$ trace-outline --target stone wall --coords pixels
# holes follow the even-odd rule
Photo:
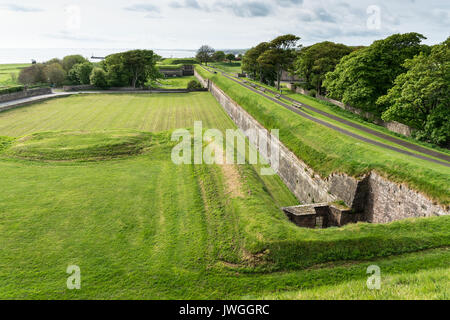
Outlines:
[[[23,91],[6,94],[0,95],[0,102],[7,102],[20,99],[32,97],[42,95],[50,94],[52,93],[51,88],[37,88],[35,89],[28,89]]]
[[[98,89],[94,86],[92,85],[71,85],[67,86],[63,86],[63,91],[67,92],[80,91],[89,90],[93,90]]]
[[[386,122],[381,119],[372,113],[347,105],[339,101],[325,97],[326,96],[317,95],[316,98],[333,104],[340,107],[340,108],[351,112],[359,115],[363,117],[372,120],[376,124],[384,127],[391,131],[407,136],[411,136],[413,131],[411,127],[395,121]]]
[[[342,199],[353,211],[365,214],[358,217],[359,221],[365,221],[377,223],[384,223],[411,217],[425,217],[445,215],[450,213],[449,208],[445,208],[435,203],[422,194],[407,187],[391,181],[374,172],[358,179],[342,173],[335,173],[324,179],[280,142],[280,152],[278,174],[282,180],[301,203],[333,202]],[[203,86],[207,87],[235,123],[244,133],[249,129],[256,129],[261,130],[270,136],[269,132],[247,112],[229,97],[209,79],[204,79],[196,72],[196,76]],[[259,151],[261,146],[256,137],[247,135],[250,142]],[[342,219],[350,219],[348,216]]]
[[[171,77],[181,77],[184,75],[182,67],[178,69],[159,69],[159,73],[160,71],[166,78]]]

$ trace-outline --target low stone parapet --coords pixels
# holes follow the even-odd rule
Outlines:
[[[52,92],[51,88],[47,87],[47,88],[26,89],[22,91],[11,93],[0,95],[0,102],[6,102],[27,98],[42,95],[51,94]]]

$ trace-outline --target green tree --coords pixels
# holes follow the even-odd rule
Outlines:
[[[201,63],[205,63],[207,65],[208,62],[212,61],[212,58],[215,51],[213,48],[207,45],[203,45],[198,49],[196,57]]]
[[[220,62],[224,61],[226,57],[225,53],[222,51],[217,51],[213,54],[212,59],[213,61]]]
[[[263,53],[269,49],[270,45],[268,42],[263,42],[252,48],[246,52],[242,60],[242,70],[249,74],[250,78],[255,79],[259,78],[260,82],[265,82],[264,76],[265,74],[263,67],[258,61],[258,59]]]
[[[69,84],[77,85],[81,84],[80,79],[79,81],[78,74],[76,66],[77,66],[76,64],[75,66],[71,68],[67,74],[67,78],[66,79],[71,83]]]
[[[65,71],[68,72],[71,70],[74,65],[84,63],[89,61],[80,55],[70,55],[65,57],[64,57],[62,61],[62,66]]]
[[[90,83],[90,76],[92,72],[93,68],[93,64],[89,62],[84,62],[86,63],[77,64],[72,67],[68,73],[67,78],[69,80],[73,83],[76,84],[83,84],[85,85]]]
[[[325,79],[325,75],[329,72],[333,71],[341,59],[353,51],[351,48],[341,44],[325,41],[302,49],[299,53],[294,65],[295,69],[295,73],[306,81],[307,89],[315,89],[318,93],[322,94],[324,90],[322,84]]]
[[[236,58],[237,57],[233,54],[231,53],[226,55],[226,60],[228,60],[229,64],[231,64],[233,60],[234,62]]]
[[[32,64],[32,65],[28,67],[21,70],[18,77],[18,81],[22,84],[27,85],[47,82],[47,79],[45,73],[45,65],[43,64]]]
[[[153,51],[149,50],[133,50],[122,53],[124,68],[130,73],[131,77],[131,85],[134,89],[137,86],[143,86],[149,80],[154,80],[159,77],[159,72],[156,67],[156,62]]]
[[[132,50],[125,52],[119,53],[108,56],[103,62],[103,66],[107,72],[109,84],[113,86],[131,86],[135,88],[139,86],[143,86],[147,81],[156,79],[161,76],[156,67],[155,57],[153,51],[149,50]]]
[[[91,73],[90,78],[90,84],[97,87],[102,88],[107,88],[108,86],[107,75],[105,71],[103,69],[99,68],[94,68]]]
[[[276,73],[276,85],[278,90],[280,90],[280,84],[281,80],[282,72],[290,70],[295,59],[296,55],[296,48],[298,48],[298,42],[300,38],[292,34],[288,34],[276,38],[270,42],[270,48],[261,55],[258,59],[258,63],[268,67],[274,69]]]
[[[398,76],[406,71],[404,65],[405,59],[410,59],[421,52],[426,52],[430,49],[420,43],[426,37],[417,33],[408,33],[406,34],[395,34],[383,40],[375,41],[371,46],[356,51],[342,58],[340,62],[336,67],[334,71],[326,74],[326,78],[322,85],[327,89],[329,97],[340,100],[345,103],[359,108],[380,114],[386,109],[386,105],[376,104],[377,99],[381,96],[386,94],[389,89],[393,86],[394,81]]]
[[[85,63],[78,65],[78,77],[80,80],[81,84],[85,84],[86,85],[90,83],[90,75],[92,72],[93,68],[93,64],[89,62],[85,62]]]
[[[57,86],[61,86],[65,79],[66,75],[66,73],[62,67],[59,63],[52,63],[54,64],[47,65],[44,70],[48,82],[53,85]]]
[[[448,146],[450,142],[450,37],[443,43],[433,47],[430,54],[422,53],[404,63],[407,72],[402,74],[397,77],[392,88],[383,96],[378,99],[377,104],[384,106],[387,104],[388,108],[382,115],[383,120],[388,121],[394,120],[409,125],[419,130],[416,134],[419,139],[431,142],[444,146]]]
[[[50,65],[56,63],[61,65],[62,67],[62,60],[58,58],[55,58],[51,59],[44,63],[46,65]]]

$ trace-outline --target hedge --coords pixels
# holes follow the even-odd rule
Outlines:
[[[24,86],[20,85],[15,85],[17,86],[1,87],[0,88],[0,95],[5,94],[13,93],[22,91],[26,88]]]

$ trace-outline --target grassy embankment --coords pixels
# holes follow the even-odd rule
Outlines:
[[[226,72],[235,74],[240,73],[242,72],[241,63],[242,62],[230,62],[232,63],[226,62],[213,62],[208,64],[214,67],[222,70]]]
[[[202,120],[205,128],[236,128],[209,92],[179,95],[83,95],[50,101],[0,113],[0,136],[9,136],[0,139],[0,298],[88,299],[117,298],[179,299],[284,297],[289,298],[329,297],[350,298],[448,298],[450,252],[446,248],[450,243],[450,218],[412,219],[385,225],[356,224],[339,229],[315,230],[297,228],[287,220],[279,207],[297,203],[277,176],[259,176],[258,166],[175,165],[169,157],[176,142],[170,141],[170,131],[179,128],[192,128],[194,120]],[[385,280],[379,293],[366,289],[366,267],[372,264],[380,265]],[[66,290],[66,267],[73,264],[81,267],[82,288],[79,292]]]
[[[186,89],[189,82],[196,79],[194,76],[185,76],[181,77],[176,77],[172,78],[160,79],[156,82],[153,82],[152,87],[166,89]]]
[[[356,177],[360,176],[372,170],[376,171],[390,179],[401,183],[405,183],[410,187],[422,192],[431,198],[446,206],[450,205],[450,192],[449,188],[450,170],[445,166],[410,157],[376,146],[370,145],[327,128],[301,117],[269,100],[243,87],[219,74],[212,74],[197,66],[197,71],[204,77],[211,78],[217,85],[268,129],[280,129],[280,139],[285,145],[323,177],[327,176],[334,172],[343,172]]]
[[[166,89],[186,89],[189,82],[196,79],[192,76],[184,76],[182,77],[177,77],[164,79],[160,79],[157,81],[153,81],[151,84],[152,87]],[[189,58],[185,59],[169,58],[170,59],[165,59],[157,63],[157,68],[164,69],[180,69],[186,64],[197,64],[198,62],[194,59]]]

